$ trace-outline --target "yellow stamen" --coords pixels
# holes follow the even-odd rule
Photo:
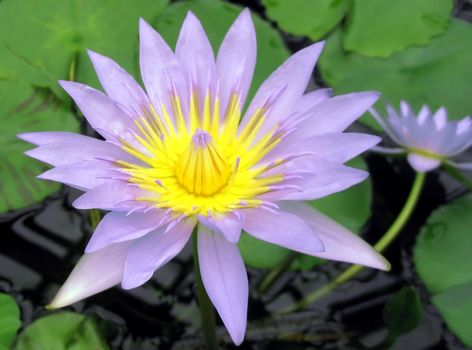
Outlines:
[[[186,150],[178,161],[175,170],[176,176],[182,186],[188,190],[192,194],[208,196],[215,193],[226,185],[230,174],[230,170],[226,161],[221,155],[213,142],[211,135],[204,131],[197,129],[191,141]]]
[[[202,100],[196,90],[191,92],[189,100],[188,115],[184,115],[181,101],[178,96],[172,95],[170,109],[163,105],[159,106],[159,115],[151,105],[145,116],[135,119],[136,128],[136,144],[121,140],[123,150],[145,163],[115,162],[129,177],[129,181],[150,193],[136,199],[148,202],[154,207],[169,210],[176,216],[202,215],[206,216],[242,208],[257,207],[264,203],[258,196],[269,191],[283,180],[285,176],[274,173],[274,168],[285,161],[282,160],[263,165],[257,163],[282,140],[276,133],[277,126],[256,138],[261,129],[266,117],[266,109],[262,108],[256,111],[245,128],[238,133],[239,123],[241,116],[241,99],[236,93],[231,95],[223,118],[220,114],[220,102],[217,96],[212,96],[208,91]],[[265,175],[269,169],[272,175]]]

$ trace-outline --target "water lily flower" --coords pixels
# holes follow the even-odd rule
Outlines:
[[[457,121],[447,121],[447,111],[443,106],[433,114],[425,104],[416,117],[407,102],[401,101],[399,113],[390,105],[385,106],[389,116],[385,118],[380,116],[376,110],[370,108],[370,112],[392,140],[400,146],[396,148],[386,148],[377,146],[372,148],[380,153],[391,154],[399,154],[406,153],[409,164],[418,172],[425,172],[430,171],[438,167],[444,162],[457,168],[472,169],[472,163],[457,163],[449,159],[460,154],[472,145],[472,122],[469,116]]]
[[[256,61],[256,36],[250,13],[246,8],[237,18],[226,35],[215,58],[207,37],[198,19],[190,12],[186,17],[174,52],[147,22],[140,20],[140,68],[145,90],[114,61],[97,53],[88,52],[105,93],[76,82],[60,81],[61,85],[73,99],[89,123],[105,140],[65,132],[42,132],[20,134],[22,139],[39,146],[26,154],[55,166],[38,177],[60,182],[86,192],[72,204],[79,209],[96,208],[109,211],[100,222],[87,245],[85,253],[51,303],[51,307],[62,307],[119,284],[125,289],[138,287],[150,279],[155,271],[179,253],[197,227],[199,263],[204,287],[236,345],[243,341],[246,326],[248,295],[248,277],[237,245],[242,229],[257,238],[310,255],[386,269],[389,263],[361,239],[301,201],[320,198],[345,189],[365,179],[368,173],[342,164],[380,141],[377,136],[342,132],[378,99],[378,92],[364,92],[332,97],[327,89],[304,93],[324,43],[317,43],[298,52],[289,58],[263,83],[250,103],[244,108]]]

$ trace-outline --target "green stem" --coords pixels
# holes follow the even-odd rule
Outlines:
[[[462,185],[468,189],[468,190],[472,191],[472,181],[467,178],[463,173],[456,168],[446,163],[444,163],[444,167],[447,173],[451,176],[457,180],[462,183]]]
[[[425,173],[421,172],[417,172],[409,195],[405,204],[397,218],[389,229],[379,241],[375,244],[374,248],[379,252],[383,252],[393,241],[403,228],[407,222],[414,210],[419,199],[422,189],[424,185],[425,177]]]
[[[70,81],[75,81],[76,74],[77,64],[78,53],[74,53],[72,58],[69,64],[68,79]]]
[[[206,344],[208,350],[214,350],[218,349],[216,337],[215,312],[212,304],[205,290],[201,276],[198,257],[198,247],[197,249],[198,235],[197,230],[195,230],[192,235],[194,268],[197,291],[197,295],[202,324],[202,328]]]
[[[269,272],[264,278],[261,282],[258,289],[259,294],[262,294],[266,292],[279,277],[291,264],[299,255],[297,252],[291,251],[280,263],[271,270]]]
[[[405,204],[398,216],[391,226],[378,242],[373,247],[380,253],[384,251],[393,241],[401,231],[410,217],[417,203],[424,184],[425,177],[425,173],[417,173],[409,195]],[[359,265],[353,265],[335,279],[331,281],[322,287],[307,295],[301,300],[281,311],[282,314],[299,310],[320,299],[327,295],[340,285],[348,281],[360,272],[364,268]]]

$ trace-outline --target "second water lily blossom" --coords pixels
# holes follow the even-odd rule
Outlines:
[[[407,153],[408,161],[417,172],[426,172],[434,169],[445,163],[458,168],[472,169],[472,163],[456,163],[450,159],[472,146],[472,120],[468,116],[459,121],[448,121],[447,110],[443,107],[432,113],[427,106],[423,106],[416,116],[408,104],[402,100],[399,112],[390,106],[386,107],[388,114],[386,118],[381,117],[374,109],[369,110],[391,139],[398,144],[401,148],[389,148],[375,147],[380,152],[390,154]]]
[[[388,270],[386,260],[361,239],[303,202],[327,196],[363,181],[369,175],[364,171],[348,167],[344,163],[378,143],[379,137],[343,131],[376,102],[378,93],[364,92],[332,97],[328,90],[305,91],[324,43],[317,43],[296,53],[285,61],[262,85],[251,102],[244,108],[256,61],[256,37],[249,10],[244,10],[228,31],[215,58],[207,37],[198,19],[190,12],[186,17],[174,53],[152,26],[140,20],[140,67],[145,90],[115,62],[94,52],[89,54],[105,93],[79,83],[62,81],[61,85],[70,95],[93,128],[103,137],[104,141],[81,135],[62,132],[25,133],[19,137],[39,147],[27,152],[29,156],[51,164],[54,168],[42,174],[40,178],[61,182],[86,192],[73,203],[79,209],[97,208],[110,211],[98,225],[82,257],[52,302],[51,307],[63,307],[118,284],[127,289],[138,287],[150,279],[154,272],[182,250],[197,226],[199,263],[204,287],[236,345],[243,341],[246,327],[248,295],[248,277],[237,245],[242,229],[257,238],[306,254]]]

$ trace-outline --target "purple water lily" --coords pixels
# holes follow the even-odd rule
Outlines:
[[[304,93],[324,43],[318,43],[301,50],[285,61],[262,85],[244,113],[243,108],[251,82],[256,60],[256,37],[249,10],[244,10],[228,31],[215,58],[207,37],[198,19],[190,12],[185,19],[174,53],[145,20],[140,20],[140,67],[146,93],[130,75],[112,60],[93,52],[88,52],[106,94],[80,83],[61,81],[61,85],[70,95],[91,125],[105,140],[63,132],[24,133],[21,138],[38,146],[26,154],[55,166],[38,177],[61,182],[86,192],[72,204],[79,209],[96,208],[109,211],[98,225],[86,248],[86,252],[52,302],[51,307],[63,307],[118,284],[127,289],[138,287],[150,279],[154,272],[182,250],[197,226],[199,262],[204,286],[235,344],[241,344],[245,335],[248,295],[248,278],[237,244],[242,230],[257,238],[310,255],[386,269],[389,263],[360,238],[302,202],[326,196],[354,185],[368,177],[366,172],[342,164],[380,142],[377,136],[342,132],[378,99],[376,92],[355,93],[334,97],[325,89]]]
[[[390,105],[386,106],[388,116],[384,119],[372,108],[370,112],[388,135],[401,148],[394,148],[374,147],[378,152],[389,154],[399,154],[406,153],[409,164],[418,172],[427,172],[439,167],[443,162],[455,167],[472,170],[472,163],[457,163],[449,159],[460,154],[472,145],[472,122],[469,116],[459,121],[447,121],[447,111],[443,106],[433,114],[427,106],[423,106],[416,117],[407,102],[401,101],[399,113]]]

